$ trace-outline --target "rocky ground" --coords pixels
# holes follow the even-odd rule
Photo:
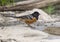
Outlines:
[[[54,16],[54,18],[50,17],[48,14],[43,11],[39,9],[33,9],[34,10],[27,11],[23,13],[19,13],[20,14],[20,16],[23,16],[21,14],[26,15],[30,13],[33,13],[34,11],[37,11],[42,15],[39,16],[39,20],[36,23],[31,24],[32,27],[27,26],[28,25],[21,21],[19,22],[18,20],[10,17],[8,18],[8,17],[4,17],[2,15],[0,15],[0,42],[60,42],[60,36],[59,35],[60,35],[60,33],[59,33],[60,31],[59,31],[60,25],[59,24],[60,24],[60,22],[59,22],[60,19],[58,18],[58,16],[56,18],[55,15],[53,15]],[[15,14],[17,16],[16,13],[13,12],[3,12],[3,14],[7,14],[8,13],[8,14],[12,14],[12,13]],[[2,12],[0,12],[0,14],[2,14]],[[53,28],[53,29],[50,29],[50,28]],[[33,27],[35,27],[33,28]],[[19,15],[18,15],[19,16]],[[53,35],[54,34],[54,35]]]

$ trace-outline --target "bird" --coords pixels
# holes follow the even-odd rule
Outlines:
[[[5,16],[8,17],[12,17],[18,19],[20,21],[21,21],[25,22],[29,27],[31,23],[32,24],[37,21],[40,14],[40,13],[36,11],[31,14],[22,16]]]
[[[16,16],[12,18],[17,18],[19,20],[23,21],[27,24],[31,24],[37,21],[40,14],[39,15],[39,11],[38,13],[37,11],[29,15],[22,16],[16,17]]]

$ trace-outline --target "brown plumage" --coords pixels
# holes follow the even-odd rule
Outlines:
[[[31,24],[37,21],[37,19],[35,17],[31,19],[26,19],[25,22],[27,24]]]

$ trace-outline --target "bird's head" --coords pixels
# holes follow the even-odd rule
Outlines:
[[[32,13],[33,16],[37,18],[38,21],[38,16],[41,14],[39,12],[35,11],[36,12]]]

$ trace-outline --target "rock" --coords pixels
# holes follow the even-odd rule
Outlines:
[[[0,24],[4,22],[4,19],[2,15],[0,13]]]
[[[3,23],[4,25],[9,25],[9,26],[4,26],[4,28],[3,29],[0,29],[0,42],[52,42],[52,41],[55,41],[55,40],[51,40],[52,39],[52,37],[50,37],[50,34],[60,35],[59,31],[60,31],[59,28],[54,27],[54,26],[59,26],[59,23],[53,23],[53,25],[52,25],[52,22],[51,21],[55,21],[46,13],[43,10],[40,10],[40,9],[34,9],[30,11],[27,11],[22,13],[16,14],[16,16],[19,16],[20,15],[20,16],[23,16],[23,15],[28,15],[36,11],[38,11],[40,13],[39,20],[36,23],[32,24],[32,26],[37,28],[31,28],[31,27],[29,27],[26,24],[21,21],[19,22],[17,21],[18,20],[11,17],[4,17],[0,15],[1,18],[1,20],[3,20],[3,21],[1,21],[1,24]],[[47,28],[46,29],[44,25],[46,24]],[[42,30],[46,30],[43,33]],[[15,24],[19,24],[19,25],[15,25]],[[49,26],[53,26],[53,27],[49,27]],[[51,23],[48,23],[50,21]],[[45,32],[47,32],[46,34]],[[56,40],[58,42],[58,40]],[[9,15],[9,12],[8,12]],[[50,34],[47,34],[50,33]],[[45,22],[47,22],[45,23]],[[7,13],[7,12],[6,12]],[[5,22],[5,23],[4,22]],[[46,23],[47,23],[47,24]],[[1,28],[1,27],[0,28]],[[50,28],[51,28],[51,29]],[[55,36],[54,36],[55,37]]]
[[[44,30],[44,31],[50,34],[56,35],[60,35],[60,27],[49,27]]]
[[[0,39],[5,42],[5,41],[8,42],[13,42],[17,41],[24,42],[28,41],[29,42],[35,42],[33,41],[37,42],[40,42],[40,39],[47,38],[49,34],[45,33],[44,32],[32,29],[30,27],[26,27],[22,25],[15,25],[17,26],[12,26],[4,27],[4,29],[0,29],[0,37],[1,35]],[[5,39],[5,40],[4,41],[4,39]]]

